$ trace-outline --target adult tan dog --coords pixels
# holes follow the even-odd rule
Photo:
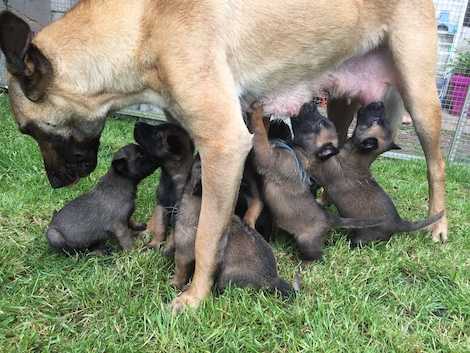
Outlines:
[[[108,112],[135,103],[152,103],[166,109],[190,132],[201,154],[204,193],[196,244],[196,269],[191,287],[173,301],[173,308],[180,309],[188,305],[195,306],[210,292],[218,240],[229,221],[246,156],[252,145],[252,139],[243,122],[241,110],[255,100],[261,100],[266,112],[294,113],[319,90],[327,90],[332,97],[352,97],[363,104],[380,99],[389,91],[388,87],[396,87],[412,117],[427,160],[430,197],[429,214],[436,214],[444,209],[444,164],[439,147],[441,118],[435,83],[436,49],[436,28],[434,8],[431,0],[237,0],[82,0],[62,19],[46,27],[33,40],[28,26],[9,12],[0,14],[0,44],[8,62],[10,101],[20,130],[32,136],[39,144],[50,181],[53,187],[65,186],[94,170],[99,137]],[[433,229],[433,240],[447,240],[447,221],[444,217]],[[343,104],[334,109],[335,122],[348,107]]]

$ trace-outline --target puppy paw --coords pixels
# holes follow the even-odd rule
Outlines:
[[[153,240],[151,241],[144,246],[149,250],[158,250],[162,246],[162,242]]]
[[[163,250],[163,255],[167,257],[173,257],[175,252],[175,248],[174,245],[165,245],[164,249]]]
[[[185,280],[178,277],[179,276],[174,275],[171,279],[170,283],[175,289],[182,290],[186,287],[186,282]]]
[[[448,240],[448,226],[447,217],[445,216],[435,224],[432,227],[432,237],[433,241],[437,243],[437,242],[446,243]]]
[[[147,228],[147,224],[145,223],[137,223],[133,226],[133,230],[138,232],[142,232],[146,230]]]

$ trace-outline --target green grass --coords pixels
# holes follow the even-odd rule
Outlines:
[[[118,253],[105,257],[65,257],[49,250],[43,234],[53,212],[69,200],[90,189],[107,169],[112,153],[132,139],[132,120],[110,120],[103,135],[98,168],[91,176],[72,188],[52,190],[47,182],[38,150],[33,140],[18,133],[8,108],[7,99],[3,96],[0,103],[0,352],[329,352],[367,353],[372,352],[470,352],[470,166],[449,166],[447,184],[450,224],[449,244],[443,246],[434,244],[427,233],[398,236],[389,242],[353,251],[348,248],[344,233],[334,233],[328,242],[324,261],[312,265],[302,272],[303,288],[299,296],[288,302],[269,294],[233,288],[218,297],[208,299],[199,310],[172,316],[166,304],[177,294],[168,283],[174,265],[158,253],[138,250],[126,254]],[[427,207],[427,188],[424,163],[382,159],[374,167],[378,180],[393,197],[401,214],[412,219],[424,218]],[[298,263],[288,242],[280,240],[274,246],[282,275],[289,280],[293,279]],[[150,215],[157,176],[151,176],[140,188],[136,219],[144,221]]]

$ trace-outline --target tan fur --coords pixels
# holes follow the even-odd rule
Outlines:
[[[210,291],[218,240],[230,218],[245,158],[251,147],[251,137],[242,121],[239,96],[244,95],[248,100],[285,89],[303,80],[316,77],[352,56],[362,54],[381,44],[388,46],[402,80],[400,91],[407,109],[411,114],[427,158],[430,193],[430,213],[434,214],[444,209],[444,164],[439,147],[439,135],[441,118],[435,85],[436,49],[436,32],[435,13],[431,0],[294,0],[290,1],[278,0],[115,0],[101,1],[83,0],[65,17],[45,28],[33,41],[53,63],[54,77],[45,100],[38,104],[26,99],[15,79],[10,80],[11,101],[20,127],[33,120],[43,130],[69,136],[83,135],[96,136],[103,125],[107,111],[139,102],[155,104],[167,109],[188,129],[201,153],[204,194],[196,244],[196,270],[191,287],[173,302],[173,307],[197,306]],[[447,223],[444,217],[433,229],[434,240],[447,239]],[[90,122],[79,131],[76,127],[84,121]]]

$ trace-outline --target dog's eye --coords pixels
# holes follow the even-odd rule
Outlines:
[[[48,123],[50,122],[45,122],[45,125],[51,128],[55,128],[58,126],[56,124]]]

